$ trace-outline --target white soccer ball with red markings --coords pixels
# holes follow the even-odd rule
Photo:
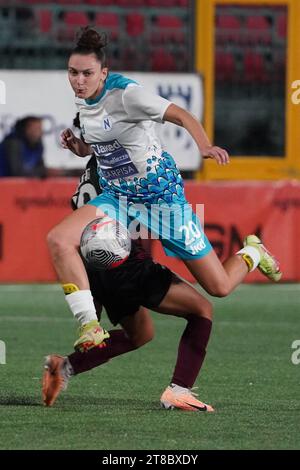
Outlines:
[[[129,232],[121,223],[106,216],[95,219],[87,225],[82,233],[80,244],[80,250],[82,256],[86,262],[88,267],[98,270],[112,269],[121,265],[129,256],[131,249],[131,240]]]

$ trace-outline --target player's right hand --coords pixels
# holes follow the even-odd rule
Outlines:
[[[80,139],[76,137],[70,128],[68,128],[63,131],[62,132],[60,136],[61,140],[61,144],[63,148],[68,149],[78,156],[82,157],[83,156],[89,155],[91,153],[88,145],[86,144]]]
[[[61,144],[63,148],[71,150],[74,145],[76,145],[76,141],[77,139],[73,133],[71,129],[68,128],[63,131],[62,132],[60,138],[61,136]]]

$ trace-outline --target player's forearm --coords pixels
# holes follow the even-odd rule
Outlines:
[[[206,149],[212,145],[203,127],[199,121],[197,121],[195,117],[188,113],[186,113],[183,117],[182,121],[182,125],[189,133],[192,137],[196,143],[199,149],[201,154],[204,154]]]
[[[168,121],[183,127],[188,131],[195,141],[201,153],[203,153],[207,148],[212,146],[212,145],[203,127],[199,121],[190,113],[174,104],[171,104],[167,109],[164,118],[164,120]]]
[[[91,146],[87,144],[80,139],[78,139],[76,144],[77,150],[76,154],[80,157],[85,157],[92,154],[93,152]]]

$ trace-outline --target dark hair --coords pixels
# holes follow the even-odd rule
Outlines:
[[[94,53],[101,64],[102,67],[107,67],[107,63],[106,56],[104,48],[106,47],[107,43],[107,37],[105,33],[99,34],[96,30],[91,28],[90,26],[86,26],[79,31],[76,36],[76,46],[72,50],[70,55],[75,53],[84,55]]]
[[[29,123],[33,121],[42,121],[42,117],[30,115],[23,118],[19,119],[15,122],[15,131],[17,135],[22,136],[24,135],[25,131],[26,128]]]

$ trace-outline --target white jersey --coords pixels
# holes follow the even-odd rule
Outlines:
[[[168,154],[164,153],[159,139],[155,131],[155,122],[162,123],[164,114],[171,102],[159,96],[147,92],[134,81],[117,74],[110,73],[101,94],[96,98],[87,100],[76,98],[76,103],[78,107],[82,134],[86,143],[90,144],[97,158],[101,187],[116,195],[124,194],[135,199],[151,200],[151,195],[163,194],[170,182],[172,185],[180,183],[181,178],[173,160]],[[166,174],[167,169],[173,169],[176,175]]]

